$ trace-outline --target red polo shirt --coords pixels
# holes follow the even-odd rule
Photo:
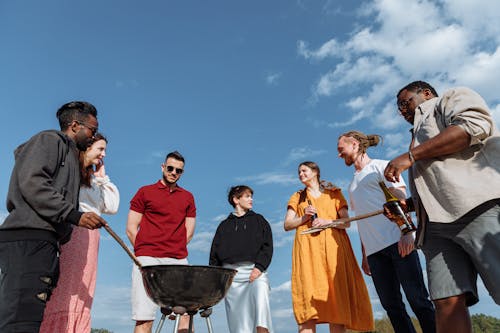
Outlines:
[[[134,250],[136,256],[166,257],[179,259],[187,257],[187,235],[185,225],[185,217],[196,217],[196,209],[193,195],[189,192],[178,186],[172,191],[159,180],[157,183],[140,188],[130,203],[130,209],[136,212],[143,214],[135,242]]]

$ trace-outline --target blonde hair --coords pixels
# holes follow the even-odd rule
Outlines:
[[[350,138],[355,140],[359,143],[360,147],[360,152],[361,154],[365,153],[368,147],[375,146],[383,139],[380,135],[374,134],[367,135],[359,131],[349,131],[345,133],[341,135],[340,135],[338,139],[340,139],[343,137]]]

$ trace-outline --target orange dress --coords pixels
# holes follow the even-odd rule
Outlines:
[[[348,329],[363,331],[374,330],[374,323],[370,300],[362,275],[352,249],[349,238],[345,230],[341,229],[329,228],[318,233],[301,235],[302,231],[311,227],[311,221],[297,227],[294,242],[292,260],[292,298],[295,317],[298,325],[310,320],[316,320],[316,323],[324,323],[343,324]],[[337,219],[339,210],[348,205],[339,188],[325,189],[318,199],[309,195],[308,198],[316,209],[319,218],[330,219]],[[292,195],[288,203],[288,208],[294,210],[298,216],[303,216],[305,209],[308,205],[306,200],[300,200],[301,190]]]

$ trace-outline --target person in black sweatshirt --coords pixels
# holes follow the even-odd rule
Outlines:
[[[35,135],[15,150],[15,163],[12,173],[7,198],[7,209],[9,213],[0,227],[0,332],[5,333],[18,332],[31,333],[38,332],[43,317],[45,306],[58,279],[59,273],[59,245],[68,240],[74,225],[94,230],[106,223],[100,216],[92,212],[83,213],[78,211],[78,196],[80,185],[79,151],[84,151],[91,143],[98,128],[97,111],[93,105],[87,102],[75,101],[63,105],[56,113],[60,126],[60,131],[53,130],[43,131]]]
[[[271,262],[273,251],[272,231],[269,224],[263,216],[252,211],[253,201],[253,190],[245,185],[231,187],[228,196],[228,200],[234,210],[218,227],[213,240],[210,255],[209,264],[234,269],[238,271],[225,298],[225,302],[228,326],[231,333],[252,333],[256,331],[259,333],[272,332],[272,324],[269,303],[269,280],[266,272]]]

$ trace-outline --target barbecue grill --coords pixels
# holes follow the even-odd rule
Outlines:
[[[225,295],[231,284],[236,270],[213,266],[173,265],[142,266],[135,256],[115,232],[107,225],[103,226],[121,246],[140,269],[147,294],[161,308],[162,316],[155,333],[159,333],[163,325],[166,316],[175,315],[174,333],[178,330],[180,316],[186,314],[190,316],[188,333],[193,333],[193,316],[199,312],[201,317],[206,318],[208,332],[212,333],[212,326],[210,320],[212,309]]]

